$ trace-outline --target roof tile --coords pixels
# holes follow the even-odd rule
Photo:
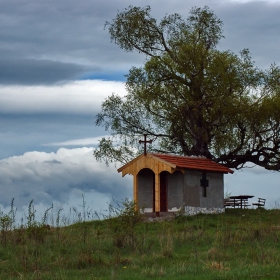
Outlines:
[[[199,170],[210,171],[226,173],[232,173],[234,172],[230,169],[220,164],[214,162],[204,157],[191,157],[163,154],[151,154],[154,156],[171,163],[176,165],[178,169],[179,168],[183,168]]]

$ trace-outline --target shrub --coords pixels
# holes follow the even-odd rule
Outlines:
[[[120,248],[126,245],[134,246],[136,241],[136,227],[142,220],[143,216],[136,208],[135,202],[126,199],[121,203],[116,203],[116,206],[109,204],[109,217],[107,215],[109,228],[113,236],[113,241],[116,246]]]

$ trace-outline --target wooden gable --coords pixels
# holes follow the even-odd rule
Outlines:
[[[129,174],[136,176],[141,169],[147,168],[151,169],[155,174],[158,174],[163,171],[168,171],[169,173],[173,173],[177,169],[175,164],[166,161],[155,156],[151,154],[147,154],[147,155],[142,154],[136,158],[125,165],[118,169],[118,172],[122,172],[122,176],[126,176],[124,175]]]

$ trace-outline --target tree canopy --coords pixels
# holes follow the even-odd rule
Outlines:
[[[280,170],[280,68],[273,63],[268,70],[262,70],[257,67],[251,57],[249,50],[245,49],[236,54],[229,50],[221,51],[217,47],[223,35],[223,23],[208,7],[191,9],[189,16],[186,20],[178,14],[167,15],[159,22],[151,16],[149,6],[143,8],[130,6],[106,24],[113,42],[126,51],[137,51],[147,56],[143,67],[132,67],[126,77],[127,94],[123,98],[114,93],[102,103],[101,111],[97,116],[96,125],[103,126],[111,133],[111,137],[102,139],[94,153],[96,158],[108,162],[126,162],[142,152],[138,142],[146,134],[155,141],[148,147],[149,151],[191,156],[203,156],[231,168],[239,169],[249,163],[261,166],[269,170]]]

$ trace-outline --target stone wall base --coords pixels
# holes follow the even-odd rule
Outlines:
[[[179,214],[188,216],[200,214],[218,214],[223,213],[225,212],[225,208],[217,208],[211,207],[211,208],[187,206],[185,206],[182,212],[182,209],[176,209],[176,211],[173,209],[169,209],[168,212],[163,212],[157,213],[157,216],[174,216]],[[140,212],[141,213],[148,217],[156,217],[156,213],[155,212],[154,213],[152,208],[143,208],[145,209],[141,209]]]
[[[199,214],[218,214],[223,213],[225,212],[225,208],[207,208],[199,207],[185,206],[183,215],[189,216]]]

